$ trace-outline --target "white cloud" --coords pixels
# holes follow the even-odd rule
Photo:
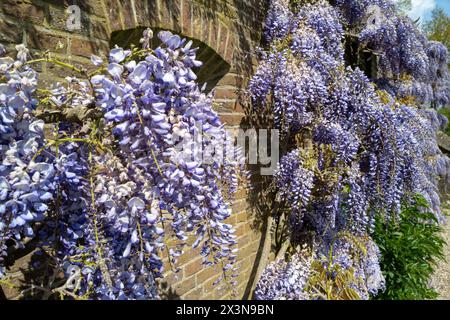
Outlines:
[[[411,3],[412,7],[408,14],[413,20],[420,18],[421,22],[422,21],[426,20],[426,16],[430,14],[432,10],[436,7],[436,1],[434,0],[411,0]]]

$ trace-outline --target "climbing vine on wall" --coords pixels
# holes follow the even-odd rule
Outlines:
[[[44,264],[52,270],[41,283],[25,284],[22,292],[36,291],[44,298],[101,299],[159,299],[156,279],[163,276],[163,258],[167,257],[170,268],[176,272],[178,260],[188,245],[199,249],[204,266],[217,265],[222,274],[216,282],[236,288],[236,240],[233,227],[224,221],[231,216],[230,202],[245,172],[242,154],[233,144],[212,105],[212,97],[199,87],[194,69],[201,66],[191,42],[167,31],[158,32],[160,47],[150,48],[153,32],[146,28],[139,47],[113,48],[106,58],[92,56],[93,71],[88,71],[46,55],[33,60],[25,45],[16,46],[17,55],[8,54],[0,47],[0,284],[14,286],[8,265],[18,252],[32,248],[38,258],[32,266],[37,270]],[[450,161],[440,151],[436,143],[436,132],[444,122],[435,110],[449,103],[448,51],[441,43],[427,40],[409,19],[401,14],[391,0],[294,0],[271,0],[265,24],[265,47],[260,50],[260,64],[248,86],[253,112],[273,115],[273,126],[280,130],[283,154],[267,192],[274,196],[274,210],[267,213],[267,236],[261,263],[256,273],[255,297],[259,299],[368,299],[389,290],[393,280],[386,273],[386,246],[380,248],[380,222],[396,231],[398,221],[408,221],[409,215],[421,194],[430,211],[427,219],[442,221],[438,184],[450,176]],[[39,89],[37,64],[51,63],[78,75]],[[353,49],[358,57],[371,57],[370,67],[360,69],[365,62],[348,63]],[[213,163],[199,161],[198,152],[214,149]],[[275,227],[276,253],[266,254]],[[346,41],[349,37],[356,41],[356,47],[346,51]],[[202,133],[201,151],[195,137]],[[227,154],[218,154],[215,150],[228,150]]]
[[[217,280],[230,285],[234,285],[236,251],[234,229],[223,221],[231,215],[229,202],[236,190],[243,167],[242,159],[229,138],[217,114],[211,109],[212,99],[198,87],[193,69],[202,66],[191,43],[165,30],[157,35],[163,44],[154,50],[148,45],[154,33],[148,28],[141,39],[142,46],[127,50],[116,47],[111,50],[107,61],[97,56],[92,57],[92,63],[96,68],[91,73],[48,56],[34,60],[29,59],[29,51],[22,45],[17,46],[17,59],[5,55],[4,48],[0,47],[0,143],[0,282],[9,284],[9,275],[4,263],[14,251],[26,247],[33,239],[39,253],[52,263],[54,272],[47,284],[38,288],[44,297],[68,297],[78,299],[156,299],[158,295],[155,279],[162,276],[164,253],[168,256],[170,266],[177,272],[177,262],[187,244],[188,235],[194,234],[196,239],[192,246],[200,249],[204,265],[219,265],[223,275]],[[79,78],[67,77],[65,83],[57,83],[45,89],[37,89],[37,74],[32,67],[39,63],[53,63],[79,74]],[[217,145],[232,151],[212,162],[199,162],[192,152],[198,130],[213,138],[203,139],[202,146],[214,150]],[[50,114],[57,120],[48,126],[44,121]],[[182,140],[185,148],[176,148]]]
[[[302,1],[272,0],[265,25],[266,49],[261,52],[260,64],[249,86],[253,109],[272,111],[274,126],[281,130],[287,150],[280,161],[272,183],[272,189],[276,199],[282,199],[286,210],[279,210],[269,220],[286,222],[289,230],[275,260],[268,265],[258,280],[255,295],[257,299],[367,299],[385,289],[385,279],[380,269],[380,251],[372,237],[377,213],[393,223],[398,219],[402,203],[412,201],[416,194],[423,194],[437,219],[442,219],[437,185],[440,177],[450,170],[450,162],[440,151],[436,142],[435,133],[441,121],[435,110],[423,108],[448,104],[448,73],[446,61],[447,51],[442,44],[426,40],[409,19],[398,13],[392,1],[378,0],[356,1],[338,0],[333,7],[326,1]],[[347,33],[357,34],[359,50],[367,50],[378,58],[379,68],[375,79],[370,79],[358,68],[346,66],[344,40]]]

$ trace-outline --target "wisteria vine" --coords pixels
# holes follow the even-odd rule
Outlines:
[[[169,32],[161,31],[158,36],[162,43],[156,50],[150,47],[153,31],[146,29],[140,46],[129,49],[114,47],[106,60],[94,55],[91,60],[96,70],[89,72],[49,57],[29,61],[29,52],[23,45],[17,46],[17,60],[7,57],[0,58],[1,165],[0,170],[0,279],[7,282],[7,271],[2,263],[13,247],[21,248],[31,239],[38,239],[38,248],[54,260],[55,274],[65,273],[64,277],[48,288],[41,288],[48,296],[57,295],[79,299],[159,299],[156,279],[163,276],[164,256],[175,273],[178,258],[183,254],[190,236],[196,237],[191,247],[200,248],[204,266],[219,265],[223,275],[218,279],[233,286],[236,273],[236,243],[233,226],[224,222],[231,214],[229,202],[235,192],[244,169],[243,158],[232,142],[212,105],[212,98],[199,87],[194,69],[201,66],[191,42]],[[48,89],[37,89],[37,74],[31,66],[42,62],[53,63],[79,73],[80,78],[68,77],[65,83],[56,83]],[[44,124],[45,110],[53,110],[59,114],[58,120]],[[203,161],[198,155],[204,148],[211,152],[213,161]],[[199,133],[203,138],[199,146],[195,138]],[[222,148],[229,150],[224,154],[217,152]]]
[[[332,6],[325,0],[307,1],[272,0],[265,26],[267,49],[261,52],[260,64],[248,87],[254,110],[269,108],[273,113],[275,127],[281,130],[289,147],[287,152],[281,159],[273,180],[275,193],[286,201],[288,208],[289,239],[291,248],[285,256],[269,264],[256,285],[255,298],[262,299],[366,299],[384,288],[384,279],[379,266],[379,250],[370,237],[374,229],[375,214],[382,214],[387,221],[397,219],[402,201],[413,201],[413,195],[419,193],[424,195],[437,217],[441,220],[438,180],[449,178],[450,162],[439,150],[435,137],[440,121],[435,110],[423,108],[429,106],[439,107],[448,103],[448,86],[447,51],[442,44],[428,40],[417,30],[412,21],[397,12],[393,3],[387,0],[348,1],[338,0]],[[371,80],[360,69],[349,67],[344,45],[348,34],[357,35],[359,48],[372,52],[378,63],[377,73]],[[298,250],[300,234],[310,234],[310,251]],[[332,282],[345,283],[346,289],[340,292]]]

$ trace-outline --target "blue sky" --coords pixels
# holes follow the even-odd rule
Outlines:
[[[412,10],[409,12],[409,16],[414,19],[421,18],[422,22],[430,19],[432,10],[437,7],[443,8],[448,15],[450,15],[450,0],[411,0],[412,6]]]

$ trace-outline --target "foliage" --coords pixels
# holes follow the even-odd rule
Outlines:
[[[450,108],[442,108],[438,110],[439,114],[440,114],[446,117],[448,121],[447,124],[447,125],[444,131],[446,134],[450,136]]]
[[[205,265],[221,265],[223,281],[232,285],[234,281],[236,251],[234,229],[223,221],[232,214],[228,201],[236,191],[243,163],[238,150],[234,148],[216,112],[212,110],[212,99],[199,88],[193,68],[201,66],[191,42],[165,31],[159,33],[161,46],[153,50],[148,46],[153,34],[149,28],[141,40],[142,46],[127,50],[117,47],[110,51],[107,62],[94,55],[91,60],[95,68],[91,73],[47,56],[43,58],[29,61],[27,49],[20,44],[16,61],[7,56],[0,59],[0,128],[1,132],[0,167],[0,258],[5,258],[13,248],[22,249],[33,237],[38,243],[37,248],[51,258],[56,269],[55,274],[65,273],[65,281],[51,283],[40,289],[47,296],[71,297],[77,299],[158,299],[155,279],[163,275],[163,255],[167,255],[171,266],[176,272],[176,262],[187,245],[188,235],[195,234],[194,248],[199,247]],[[36,90],[37,75],[31,65],[43,62],[53,63],[80,74],[83,80],[72,77],[43,90]],[[194,137],[199,131],[205,135],[201,147],[211,151],[213,161],[203,161],[191,150],[196,150]],[[40,115],[46,119],[46,111],[59,114],[56,123],[49,123],[51,134],[44,135],[44,121],[37,118],[37,109],[45,109]],[[0,259],[0,277],[7,277],[7,271]],[[217,148],[227,148],[227,154],[219,153]]]
[[[430,278],[433,273],[437,260],[444,259],[443,249],[445,242],[440,234],[442,230],[433,213],[429,209],[426,201],[423,197],[417,196],[414,204],[405,204],[397,221],[386,221],[384,217],[378,216],[373,237],[381,252],[380,265],[386,280],[386,290],[377,294],[376,299],[432,299],[437,297],[437,293],[429,285]]]
[[[449,50],[450,46],[450,18],[445,12],[442,8],[437,8],[433,10],[431,19],[425,23],[424,28],[426,32],[429,39],[431,40],[438,41],[445,45]]]
[[[375,227],[375,213],[379,212],[390,222],[398,218],[402,201],[412,201],[412,194],[421,193],[430,204],[435,217],[440,219],[440,201],[437,188],[439,177],[445,177],[450,168],[450,161],[439,150],[435,138],[440,122],[435,110],[421,110],[418,103],[441,105],[448,101],[448,69],[442,58],[446,50],[441,44],[427,41],[411,21],[398,13],[392,1],[378,0],[351,1],[338,0],[334,7],[323,1],[308,3],[273,0],[266,21],[267,50],[262,50],[260,64],[249,86],[253,109],[274,113],[274,126],[282,131],[282,140],[287,144],[287,151],[280,160],[272,186],[278,197],[287,201],[287,218],[276,217],[281,221],[288,221],[292,248],[296,248],[302,234],[313,233],[312,259],[320,261],[321,270],[316,262],[304,267],[294,253],[285,261],[277,261],[268,265],[257,286],[255,294],[258,299],[286,298],[297,299],[310,298],[305,286],[291,283],[307,283],[312,274],[311,266],[318,270],[317,284],[328,289],[328,268],[344,276],[336,278],[341,285],[344,280],[356,292],[345,296],[367,299],[383,288],[384,280],[379,267],[379,250],[370,237]],[[346,29],[358,32],[360,49],[375,52],[380,56],[379,78],[370,80],[359,68],[353,69],[345,65],[343,42]],[[336,291],[318,291],[324,297],[343,298],[338,285]],[[368,249],[366,255],[356,255],[358,243],[364,243]],[[379,12],[374,23],[369,19],[373,6],[377,6]],[[345,241],[339,237],[343,234],[348,235],[357,241]]]

